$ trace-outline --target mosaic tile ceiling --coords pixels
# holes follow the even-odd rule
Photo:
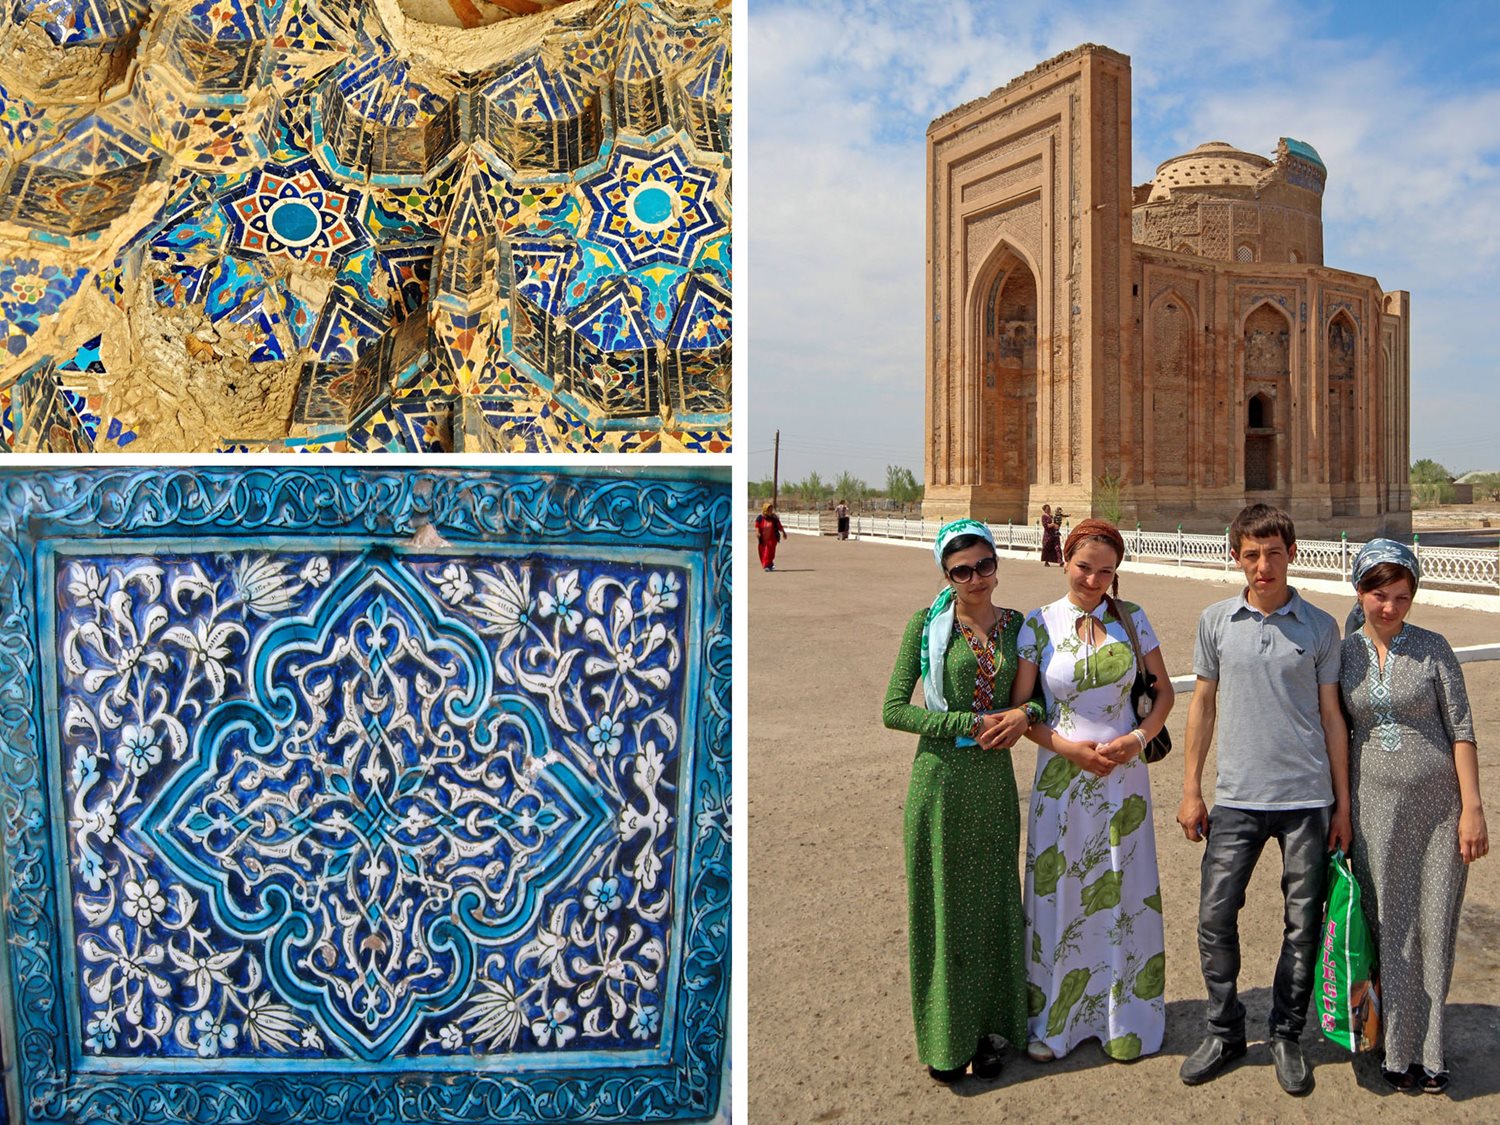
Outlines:
[[[16,1069],[28,1121],[389,1124],[399,1122],[658,1121],[709,1117],[718,1099],[728,1013],[730,500],[728,482],[527,474],[335,470],[276,468],[11,473],[0,488],[0,689],[10,701],[0,762],[7,962],[0,1007],[7,1042],[26,1044]]]
[[[731,306],[730,11],[727,0],[363,0],[21,0],[0,10],[0,434],[11,451],[727,451],[730,441]]]

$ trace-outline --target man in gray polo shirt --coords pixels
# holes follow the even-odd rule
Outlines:
[[[1294,526],[1285,511],[1253,504],[1240,512],[1228,531],[1233,554],[1248,583],[1240,595],[1207,607],[1200,619],[1193,663],[1197,679],[1186,730],[1184,795],[1177,818],[1190,842],[1207,838],[1202,868],[1198,945],[1208,994],[1208,1036],[1184,1062],[1179,1076],[1190,1086],[1208,1081],[1246,1051],[1244,1008],[1236,996],[1240,958],[1238,917],[1252,872],[1267,841],[1275,839],[1282,850],[1286,929],[1273,983],[1269,1046],[1278,1081],[1287,1092],[1300,1095],[1312,1089],[1312,1076],[1299,1045],[1314,982],[1325,893],[1327,850],[1350,843],[1347,730],[1339,705],[1340,638],[1334,618],[1306,602],[1287,583],[1287,571],[1296,554]],[[1202,798],[1201,774],[1218,719],[1216,804],[1210,814]]]

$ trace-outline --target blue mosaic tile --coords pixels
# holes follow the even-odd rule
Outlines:
[[[119,248],[85,278],[118,307],[138,280],[153,298],[145,313],[197,310],[237,335],[236,354],[313,369],[361,363],[398,322],[421,316],[433,326],[434,348],[359,381],[375,389],[370,428],[346,417],[347,440],[367,448],[436,448],[442,444],[402,426],[397,396],[504,394],[533,404],[504,423],[504,445],[578,451],[639,449],[653,444],[630,435],[674,425],[715,430],[728,426],[729,327],[717,308],[706,314],[693,279],[712,273],[731,286],[729,159],[716,145],[730,114],[729,12],[648,0],[563,5],[543,19],[529,0],[503,0],[503,9],[534,14],[537,35],[485,69],[460,71],[399,48],[375,10],[339,0],[193,0],[164,11],[149,32],[162,57],[127,76],[125,43],[149,13],[142,0],[14,0],[14,18],[49,24],[90,49],[67,58],[34,34],[23,58],[0,88],[0,153],[12,155],[0,217],[64,252],[87,248],[113,222]],[[0,345],[9,357],[67,365],[84,341],[70,338],[48,356],[25,355],[55,309],[8,308],[0,273]],[[108,104],[52,105],[44,92],[76,59],[107,84],[130,78]],[[334,440],[291,425],[266,441],[326,447]],[[135,213],[145,187],[168,180],[154,214]],[[131,337],[105,340],[113,354],[140,359]],[[529,428],[539,400],[558,416],[540,430]],[[243,443],[238,434],[211,434],[201,448]],[[323,416],[313,394],[307,415]]]
[[[539,53],[521,60],[476,93],[476,124],[484,142],[509,168],[521,174],[572,172],[596,161],[604,138],[600,89],[572,65],[555,65]]]
[[[12,91],[0,83],[0,142],[13,151],[22,149],[38,139],[48,124],[44,108],[18,92]]]
[[[325,362],[352,362],[383,333],[386,327],[384,315],[376,313],[346,288],[341,287],[331,292],[323,307],[320,319],[314,330],[311,345],[314,352]]]
[[[9,357],[18,357],[28,350],[33,336],[39,331],[42,318],[57,312],[66,300],[76,293],[87,276],[87,271],[81,268],[72,270],[26,258],[0,259],[0,341]]]
[[[591,209],[586,234],[591,240],[610,249],[627,270],[659,262],[691,266],[704,243],[729,229],[714,197],[717,171],[695,164],[674,144],[655,151],[622,144],[616,146],[603,173],[580,184]]]
[[[101,45],[119,42],[127,38],[145,22],[148,5],[141,0],[17,0],[14,9],[17,20],[27,20],[39,22],[53,42],[62,45]]]
[[[309,158],[290,166],[268,164],[249,176],[243,186],[225,198],[224,211],[231,225],[230,246],[243,252],[292,258],[316,267],[337,266],[368,241],[357,215],[362,193],[336,184]]]
[[[100,356],[100,347],[103,337],[97,336],[87,342],[70,358],[59,365],[58,370],[88,373],[105,373],[105,368]]]
[[[728,1016],[730,565],[734,526],[727,475],[713,482],[554,474],[201,467],[12,473],[1,517],[0,650],[38,658],[0,664],[8,727],[0,792],[11,814],[3,844],[12,878],[2,888],[10,988],[28,1001],[0,1006],[23,1050],[13,1061],[28,1121],[458,1123],[669,1121],[711,1116],[718,1102]]]

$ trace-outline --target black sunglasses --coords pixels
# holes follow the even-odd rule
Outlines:
[[[946,572],[948,578],[954,582],[967,583],[975,577],[986,578],[992,576],[997,570],[997,560],[995,556],[991,556],[973,565],[959,565]]]

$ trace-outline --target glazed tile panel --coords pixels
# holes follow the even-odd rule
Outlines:
[[[8,698],[27,697],[26,715],[10,709],[6,767],[9,963],[8,1048],[24,1120],[397,1121],[651,1120],[708,1115],[717,1098],[727,986],[728,500],[724,485],[557,476],[285,470],[135,471],[6,477]],[[35,644],[34,680],[13,662]]]

